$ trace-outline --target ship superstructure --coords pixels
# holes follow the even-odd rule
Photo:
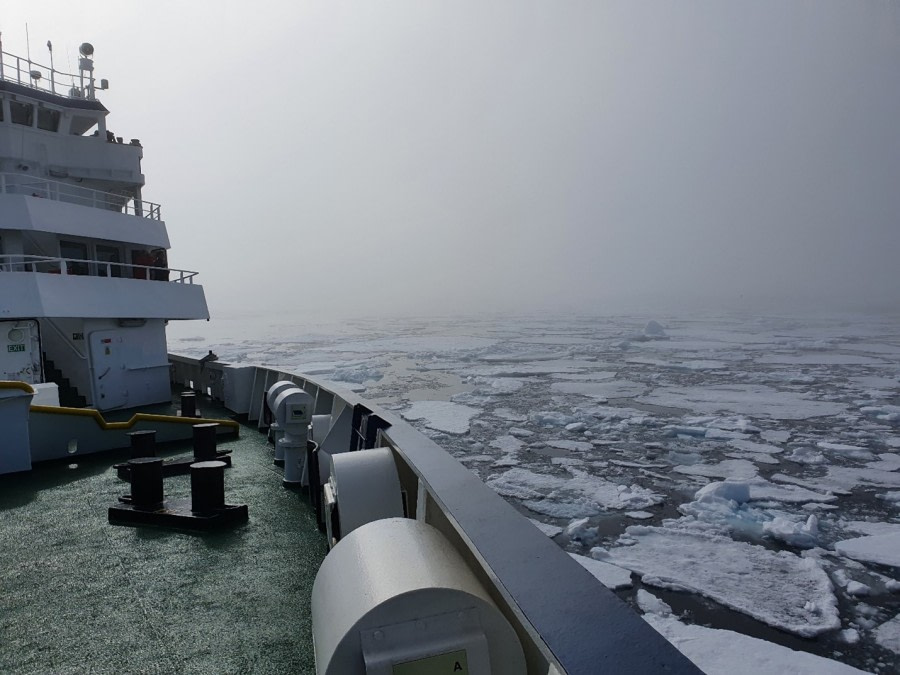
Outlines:
[[[101,410],[131,408],[171,399],[165,325],[171,319],[205,319],[209,317],[203,290],[195,281],[196,273],[167,267],[169,240],[160,205],[143,199],[142,146],[139,139],[116,136],[107,126],[108,111],[97,98],[97,92],[107,89],[107,81],[94,79],[93,47],[88,43],[81,44],[78,74],[68,74],[0,50],[0,380],[16,380],[37,386],[41,402],[86,405]],[[40,387],[51,380],[59,383],[58,398],[54,386]]]

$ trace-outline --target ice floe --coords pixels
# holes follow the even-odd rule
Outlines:
[[[666,522],[668,526],[674,528],[694,527],[698,524],[704,524],[710,527],[711,531],[718,534],[735,534],[756,539],[766,538],[778,540],[788,545],[803,548],[810,548],[818,544],[818,519],[814,514],[798,519],[778,510],[757,507],[750,504],[753,482],[731,480],[708,484],[696,492],[694,501],[679,506],[679,511],[687,516],[687,520]],[[763,492],[767,483],[763,480],[757,480]],[[770,494],[777,493],[773,489]]]
[[[845,444],[830,442],[817,442],[817,447],[830,453],[856,460],[869,460],[873,459],[873,454],[865,448]]]
[[[488,338],[467,336],[428,335],[424,336],[410,336],[388,337],[362,341],[345,341],[327,346],[327,351],[340,352],[369,353],[374,352],[384,353],[399,352],[414,354],[429,354],[433,353],[442,354],[450,352],[467,351],[486,348],[496,344],[497,340]]]
[[[823,416],[836,415],[846,411],[848,405],[841,403],[811,399],[798,393],[783,391],[764,385],[709,385],[692,387],[660,387],[648,394],[638,396],[636,400],[642,403],[679,408],[685,408],[701,412],[714,413],[721,411],[727,411],[782,420],[797,420]]]
[[[637,525],[627,528],[624,540],[631,545],[614,548],[609,553],[609,562],[625,567],[639,574],[644,584],[676,590],[695,592],[780,629],[805,637],[811,637],[840,627],[836,598],[828,576],[816,560],[802,558],[786,551],[776,552],[754,545],[700,532],[689,532]],[[773,586],[779,589],[777,593],[772,593]]]
[[[764,454],[777,454],[783,452],[782,448],[769,444],[749,440],[737,439],[728,440],[728,445],[745,452]]]
[[[612,590],[617,590],[626,588],[632,587],[631,572],[626,569],[581,555],[573,553],[568,554],[608,588]]]
[[[566,394],[574,394],[605,401],[611,398],[625,398],[639,395],[646,389],[644,385],[626,380],[615,380],[595,382],[589,381],[578,382],[574,381],[555,382],[550,386],[553,391]]]
[[[892,405],[880,405],[876,406],[864,406],[860,408],[860,412],[864,415],[880,422],[891,424],[900,424],[900,406]]]
[[[489,443],[490,447],[500,450],[505,453],[513,453],[519,451],[524,445],[524,443],[513,435],[505,435],[497,438]]]
[[[455,435],[460,435],[468,433],[471,419],[479,413],[479,409],[456,403],[444,401],[414,401],[407,410],[401,412],[402,416],[409,420],[422,420],[428,428]]]
[[[533,519],[529,519],[537,528],[547,536],[552,538],[562,533],[563,528],[558,526],[546,523]]]
[[[758,357],[755,361],[762,364],[797,365],[869,365],[873,366],[884,365],[885,361],[881,359],[858,355],[822,352],[791,355],[769,355]]]
[[[840,662],[805,652],[798,651],[770,642],[728,630],[686,624],[657,612],[645,614],[643,618],[707,675],[759,675],[763,673],[801,675],[864,675],[866,672]]]
[[[726,478],[748,479],[756,476],[758,472],[756,465],[749,461],[741,459],[728,459],[716,463],[706,464],[681,465],[673,467],[675,471],[680,473],[699,476]]]
[[[620,485],[592,475],[574,467],[567,467],[568,475],[557,475],[539,474],[524,468],[515,468],[488,479],[486,483],[501,495],[522,500],[524,505],[532,511],[553,517],[576,518],[595,515],[609,509],[618,510],[635,510],[658,504],[663,500],[663,496],[636,485]]]
[[[552,440],[547,442],[547,446],[571,452],[585,452],[593,449],[595,447],[589,442],[584,441],[562,440]]]
[[[890,620],[883,623],[874,631],[875,641],[882,647],[900,655],[900,614],[898,614]]]
[[[834,542],[834,547],[836,552],[849,558],[860,561],[895,567],[900,567],[900,525],[897,530],[890,532]]]

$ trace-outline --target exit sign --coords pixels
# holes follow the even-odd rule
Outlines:
[[[7,346],[8,352],[25,352],[25,344],[11,344]]]

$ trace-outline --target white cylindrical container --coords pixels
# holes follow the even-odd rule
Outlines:
[[[390,675],[394,672],[464,672],[481,675],[520,675],[526,672],[524,655],[516,633],[459,554],[435,528],[413,519],[390,518],[363,525],[341,540],[327,556],[316,577],[312,597],[313,633],[317,675]]]
[[[401,488],[392,451],[388,448],[377,448],[337,454],[329,457],[331,465],[329,481],[338,509],[341,537],[346,536],[358,527],[378,519],[403,516]]]

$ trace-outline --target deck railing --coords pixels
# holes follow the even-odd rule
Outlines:
[[[65,276],[91,276],[128,278],[176,283],[193,284],[198,272],[154,266],[132,264],[110,261],[29,255],[0,255],[0,272],[24,272],[58,274]]]
[[[60,71],[50,67],[5,51],[0,51],[0,79],[4,80],[56,95],[71,98],[93,98],[93,89],[89,81],[86,87],[81,76]]]
[[[135,199],[132,195],[99,191],[60,181],[24,175],[20,173],[0,172],[0,194],[18,194],[113,211],[161,221],[160,204]]]

